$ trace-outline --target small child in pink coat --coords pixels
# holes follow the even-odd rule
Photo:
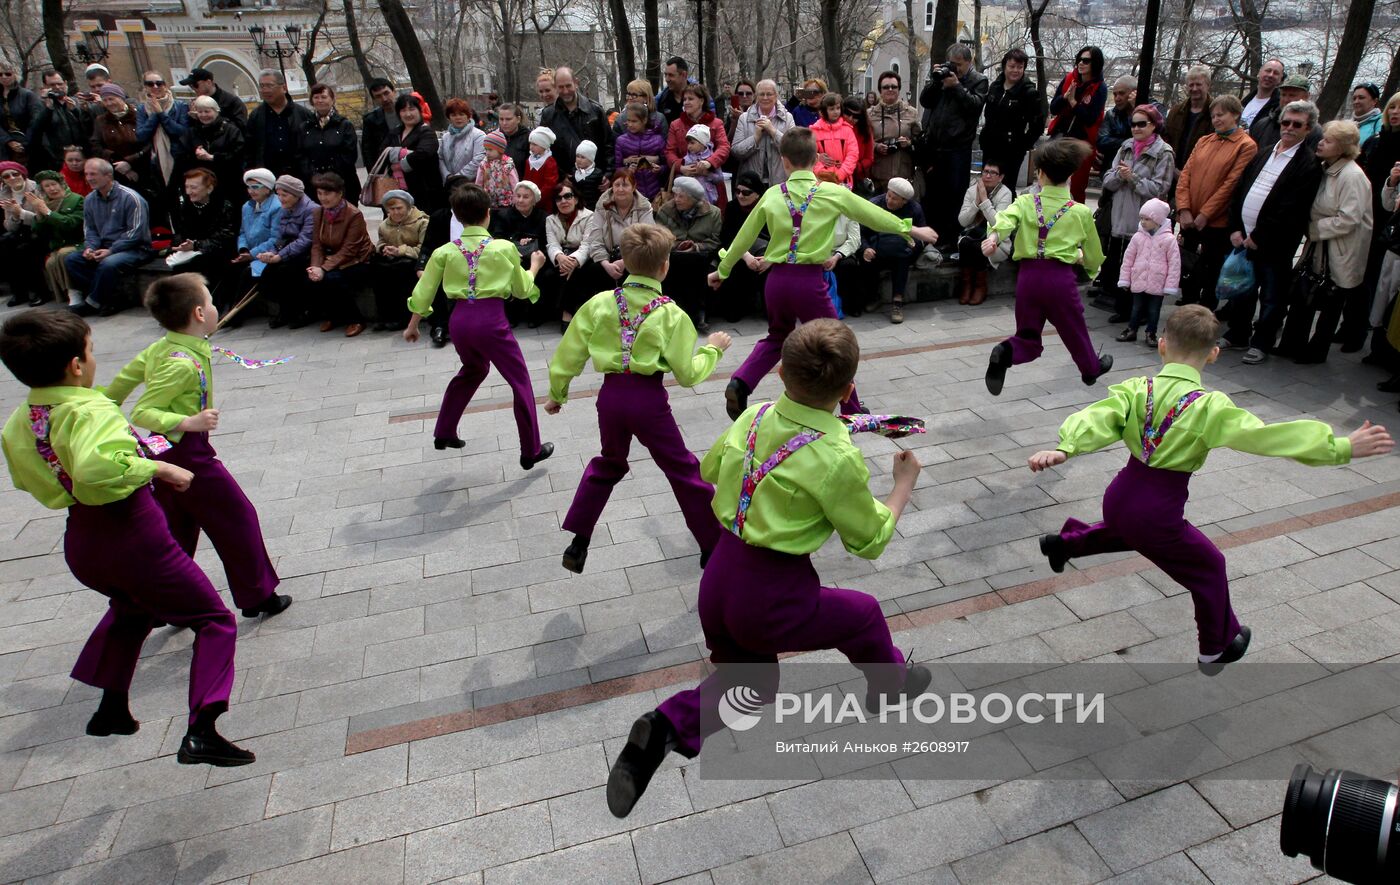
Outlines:
[[[1180,294],[1180,250],[1168,220],[1170,206],[1162,200],[1153,198],[1147,201],[1140,210],[1140,228],[1133,236],[1123,259],[1117,286],[1133,293],[1133,304],[1128,327],[1117,337],[1117,341],[1136,341],[1138,327],[1146,320],[1146,343],[1153,348],[1157,345],[1157,326],[1164,296]]]

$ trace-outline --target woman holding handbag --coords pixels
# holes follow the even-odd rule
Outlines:
[[[1364,283],[1372,232],[1373,215],[1369,179],[1355,161],[1360,152],[1359,130],[1352,121],[1334,121],[1325,125],[1315,154],[1323,167],[1323,179],[1311,209],[1308,252],[1312,253],[1311,269],[1316,276],[1311,286],[1294,286],[1280,350],[1299,364],[1324,363],[1340,320],[1343,306]],[[1317,327],[1313,332],[1313,318],[1317,313]]]

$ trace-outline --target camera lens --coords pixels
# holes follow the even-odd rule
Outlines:
[[[1289,858],[1306,853],[1315,868],[1344,881],[1354,883],[1392,883],[1400,881],[1400,837],[1394,853],[1389,850],[1392,837],[1400,827],[1396,812],[1399,789],[1393,784],[1346,770],[1331,769],[1322,775],[1303,762],[1295,767],[1287,791],[1280,829],[1280,848]]]

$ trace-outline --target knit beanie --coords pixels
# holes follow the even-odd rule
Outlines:
[[[282,190],[300,196],[305,196],[305,185],[300,179],[289,175],[282,175],[275,180],[275,189]]]
[[[123,100],[127,100],[127,94],[123,88],[119,85],[114,83],[108,83],[99,88],[98,96],[104,98],[113,94]]]
[[[697,123],[691,127],[687,132],[686,139],[694,139],[706,147],[711,146],[711,133],[710,129],[707,125]]]
[[[494,148],[504,155],[507,150],[508,142],[506,136],[497,130],[486,134],[484,138],[484,146],[490,148]]]
[[[596,144],[590,140],[585,140],[580,142],[575,152],[577,156],[582,156],[591,161],[596,161],[596,157],[598,148]]]
[[[408,191],[400,189],[393,189],[384,194],[381,201],[381,205],[387,205],[388,200],[397,199],[404,201],[409,208],[415,208],[415,201],[412,195]]]
[[[522,188],[526,188],[532,192],[537,202],[541,199],[541,190],[533,181],[525,180],[520,182],[516,185],[516,189]]]
[[[913,186],[907,179],[900,177],[894,177],[889,180],[887,186],[887,190],[907,200],[912,200],[916,194]]]
[[[704,201],[706,196],[705,190],[701,182],[695,178],[690,176],[680,176],[674,179],[673,188],[674,191],[685,193],[693,199],[699,201]]]
[[[536,128],[531,131],[528,137],[528,141],[532,144],[548,149],[553,145],[557,137],[551,129],[542,126]]]

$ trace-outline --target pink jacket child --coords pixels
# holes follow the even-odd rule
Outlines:
[[[484,137],[485,158],[479,166],[475,183],[485,189],[491,197],[492,208],[504,208],[512,205],[514,190],[520,180],[513,160],[507,156],[507,142],[505,136],[494,130]]]
[[[1147,326],[1147,344],[1155,345],[1157,327],[1163,296],[1180,294],[1180,250],[1168,220],[1170,208],[1165,201],[1153,198],[1144,203],[1140,211],[1140,228],[1133,236],[1124,256],[1119,274],[1118,287],[1133,292],[1133,306],[1128,328],[1118,336],[1118,341],[1135,341],[1137,330],[1145,319]]]

